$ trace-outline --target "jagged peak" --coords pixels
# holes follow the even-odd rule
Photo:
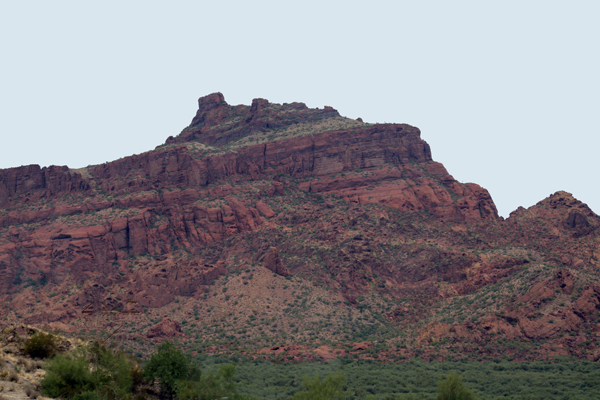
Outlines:
[[[339,126],[345,128],[363,125],[364,122],[341,117],[337,110],[329,106],[313,109],[300,102],[277,104],[263,98],[254,98],[250,105],[240,105],[232,106],[227,103],[222,93],[216,92],[198,99],[198,111],[188,127],[183,130],[178,137],[168,137],[166,144],[172,144],[196,141],[209,145],[218,147],[237,141],[251,134],[261,133],[270,134],[276,131],[303,124],[308,125],[312,124],[316,125],[325,120],[336,120],[332,126]],[[311,131],[304,126],[304,131]],[[343,121],[347,123],[338,124]]]
[[[217,92],[198,98],[198,110],[190,125],[192,126],[199,124],[204,123],[207,116],[211,111],[216,109],[220,107],[225,107],[229,104],[225,101],[223,93]]]
[[[545,199],[537,203],[536,205],[547,205],[554,209],[563,207],[570,208],[576,207],[586,209],[591,211],[587,205],[574,197],[572,193],[567,192],[561,190],[556,192]]]
[[[510,214],[508,220],[513,221],[517,221],[525,219],[538,218],[549,222],[557,228],[569,232],[575,237],[583,237],[592,234],[600,225],[600,217],[591,210],[588,205],[574,197],[571,193],[564,191],[557,191],[529,208],[519,207]]]
[[[572,193],[565,191],[559,190],[545,198],[529,208],[525,208],[521,206],[511,212],[509,218],[520,215],[524,212],[529,212],[537,209],[546,208],[556,210],[566,210],[575,208],[584,211],[588,214],[595,215],[591,209],[586,204],[574,197]]]

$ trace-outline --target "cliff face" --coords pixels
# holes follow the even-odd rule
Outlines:
[[[104,190],[121,195],[134,190],[146,190],[168,187],[203,187],[230,179],[258,180],[286,175],[303,181],[299,186],[310,193],[333,194],[358,203],[379,203],[406,211],[429,211],[448,221],[473,221],[481,219],[498,219],[496,208],[488,192],[476,184],[460,184],[446,171],[442,164],[433,162],[428,144],[421,140],[419,129],[398,125],[377,125],[358,129],[329,132],[318,135],[304,136],[241,148],[234,152],[197,159],[187,148],[179,147],[132,157],[93,168],[90,173],[101,181],[100,185]]]
[[[72,174],[66,166],[61,167],[53,166],[41,168],[37,165],[31,165],[20,167],[0,170],[0,207],[7,207],[13,199],[18,199],[15,201],[25,201],[36,200],[44,197],[49,198],[56,195],[77,191],[85,191],[89,189],[89,185],[87,181],[82,178],[80,174],[74,173]]]
[[[41,169],[36,165],[0,171],[0,200],[4,206],[13,198],[19,202],[68,193],[96,191],[85,195],[93,198],[98,191],[118,197],[151,190],[191,188],[200,189],[226,181],[273,179],[283,175],[302,180],[300,187],[312,193],[333,194],[358,203],[379,203],[406,211],[428,211],[448,221],[472,221],[482,219],[498,219],[497,212],[489,193],[478,185],[457,183],[441,164],[433,161],[429,145],[421,139],[419,129],[403,124],[370,125],[359,123],[348,129],[334,129],[339,113],[330,107],[320,110],[311,110],[301,103],[281,106],[269,104],[266,100],[254,99],[252,106],[228,106],[220,93],[199,99],[200,109],[189,127],[176,138],[169,138],[166,144],[183,143],[159,148],[154,151],[89,168],[86,172],[87,179],[65,167],[52,167]],[[292,131],[283,136],[270,133],[276,140],[255,144],[239,143],[241,138],[264,133],[298,124],[318,125],[317,133]],[[21,219],[15,216],[7,223],[35,221],[36,216],[22,215]],[[61,210],[45,210],[38,219],[60,215]],[[112,207],[112,203],[90,207]],[[219,141],[222,147],[210,147]],[[86,211],[81,208],[67,213]]]
[[[193,315],[209,327],[221,318],[237,327],[227,334],[240,337],[238,314],[247,319],[259,312],[281,319],[287,333],[294,333],[292,319],[306,313],[302,324],[322,324],[319,315],[345,310],[367,320],[372,332],[386,332],[393,325],[415,334],[414,348],[426,349],[437,341],[461,346],[477,343],[479,350],[494,333],[525,342],[543,337],[553,341],[557,354],[573,354],[564,332],[592,332],[600,301],[596,272],[600,255],[598,236],[599,217],[566,192],[559,192],[529,209],[518,209],[505,221],[499,218],[490,194],[478,185],[458,183],[433,156],[417,128],[404,124],[369,124],[341,117],[334,108],[310,109],[301,103],[278,105],[256,98],[250,106],[229,106],[218,92],[199,99],[199,110],[189,126],[153,151],[76,171],[63,167],[31,166],[0,170],[0,299],[11,307],[0,310],[3,318],[53,324],[63,329],[97,329],[97,322],[81,324],[79,309],[98,298],[117,304],[131,297],[148,309],[146,319],[164,318],[166,310],[181,322]],[[344,341],[349,335],[342,326],[323,329],[319,337]],[[251,322],[246,334],[256,338],[264,332]],[[301,292],[308,296],[301,305],[289,302]],[[187,299],[181,312],[172,305],[179,299]],[[547,330],[542,319],[553,319],[554,327]],[[207,337],[218,339],[216,327]],[[362,325],[351,332],[363,332]]]

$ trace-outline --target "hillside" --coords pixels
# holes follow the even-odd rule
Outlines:
[[[505,220],[498,216],[493,200],[484,187],[457,182],[433,156],[418,128],[403,124],[370,124],[342,117],[334,108],[310,109],[301,103],[277,105],[258,98],[249,106],[229,106],[220,93],[199,98],[199,110],[189,126],[152,151],[77,170],[56,166],[41,168],[36,165],[0,170],[0,316],[2,321],[52,327],[74,336],[95,337],[122,327],[113,337],[131,352],[144,353],[149,343],[175,337],[190,350],[297,360],[340,357],[365,357],[399,361],[417,356],[427,359],[482,359],[535,360],[566,356],[596,360],[600,357],[598,315],[600,304],[600,218],[569,193],[558,191],[528,209],[518,208]],[[130,309],[133,303],[142,313],[81,313],[87,307],[114,311]]]

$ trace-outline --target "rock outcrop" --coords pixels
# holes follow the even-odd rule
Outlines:
[[[0,207],[4,207],[9,205],[12,200],[26,202],[43,198],[51,198],[56,195],[75,192],[86,191],[90,189],[89,182],[78,173],[71,172],[67,166],[53,166],[42,168],[38,165],[30,165],[21,167],[6,169],[0,169]]]
[[[183,335],[180,324],[168,318],[163,318],[162,321],[151,328],[146,335],[147,338],[172,338],[180,336],[184,336]]]
[[[279,256],[278,251],[276,247],[270,247],[267,251],[264,257],[264,264],[263,262],[264,267],[272,271],[277,274],[285,277],[289,275],[289,271],[283,264]]]
[[[182,143],[197,140],[209,145],[223,145],[239,139],[252,132],[261,132],[271,129],[278,129],[301,123],[318,121],[332,117],[339,117],[339,113],[332,108],[327,106],[323,109],[309,109],[304,103],[278,104],[273,104],[264,99],[253,99],[251,106],[240,105],[236,106],[229,106],[221,93],[213,93],[198,100],[198,111],[191,123],[178,137],[170,137],[166,140],[166,144]]]

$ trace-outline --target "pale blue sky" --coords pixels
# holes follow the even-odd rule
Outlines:
[[[503,217],[520,205],[529,207],[557,190],[569,191],[600,213],[598,176],[600,69],[600,3],[596,1],[367,1],[250,1],[112,1],[53,1],[0,1],[0,168],[31,164],[82,167],[153,149],[170,135],[177,135],[193,118],[198,97],[220,90],[230,104],[249,104],[253,98],[262,97],[278,103],[300,101],[311,107],[333,106],[345,117],[362,117],[366,122],[403,122],[418,126],[433,152],[434,159],[443,163],[459,182],[476,182],[489,190]]]

